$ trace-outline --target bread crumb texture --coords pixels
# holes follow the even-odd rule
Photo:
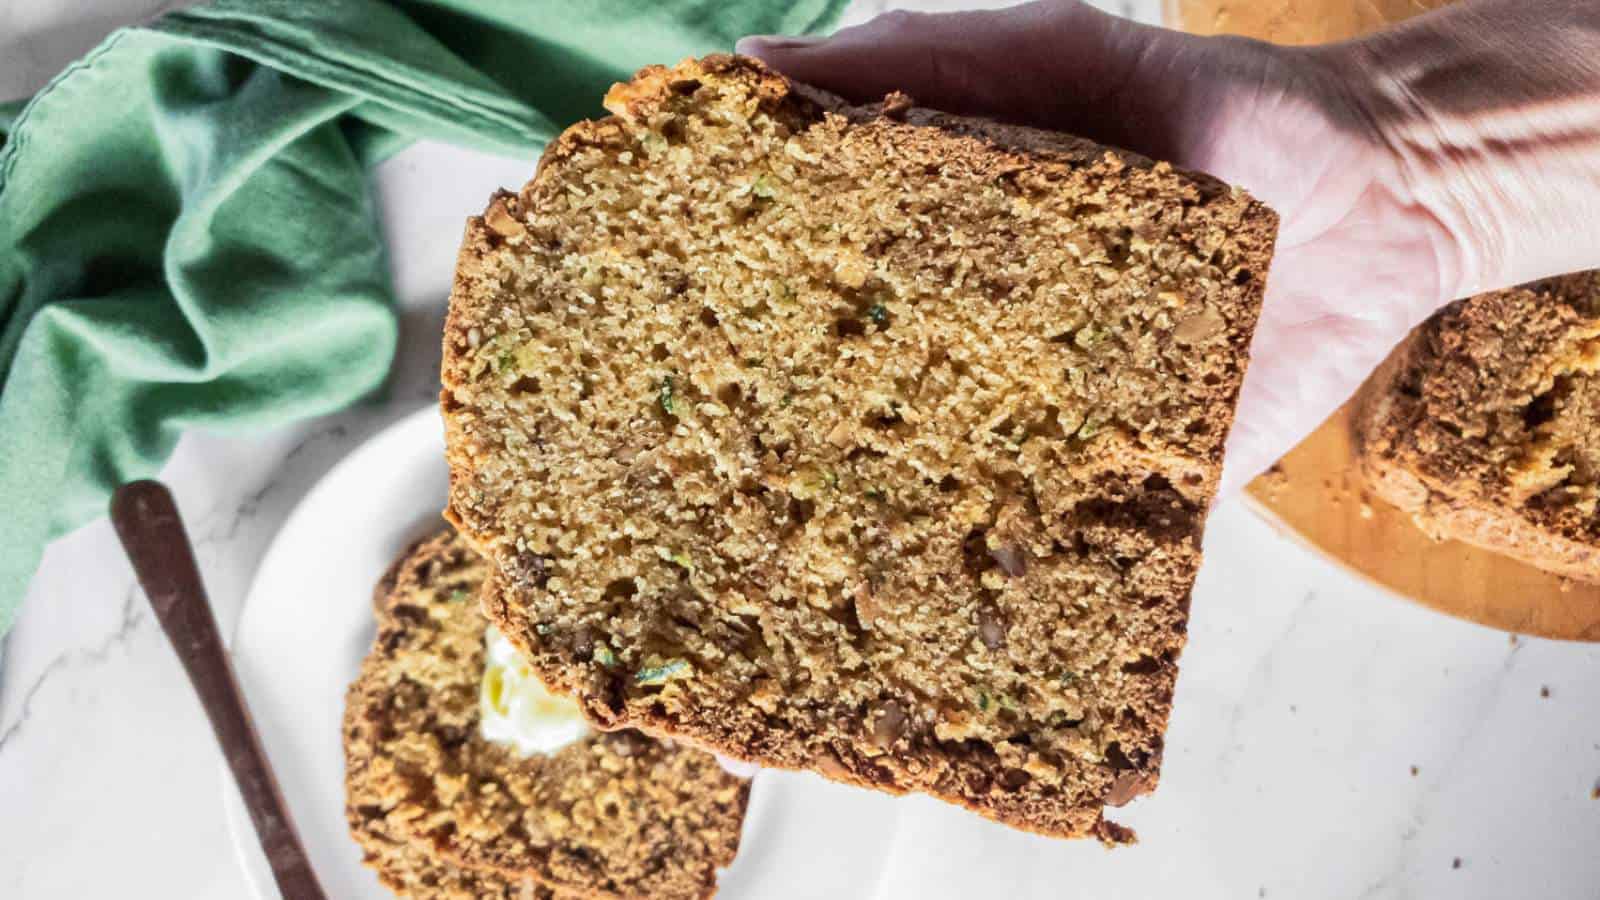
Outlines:
[[[1353,424],[1361,468],[1378,495],[1412,514],[1419,526],[1437,538],[1457,539],[1503,553],[1553,572],[1588,581],[1600,581],[1600,369],[1600,272],[1585,272],[1456,301],[1421,325],[1362,388]]]
[[[1132,837],[1101,812],[1154,786],[1207,510],[1267,273],[1277,219],[1261,204],[1217,181],[1074,138],[913,108],[902,95],[861,108],[789,82],[751,60],[724,56],[647,69],[606,97],[612,117],[571,128],[547,151],[534,181],[469,223],[445,333],[442,401],[452,479],[448,514],[497,565],[486,610],[543,675],[578,697],[596,722],[680,736],[728,755],[894,792],[923,791],[1024,829],[1119,842]]]
[[[627,731],[592,735],[547,756],[522,757],[479,736],[479,691],[485,663],[484,620],[477,601],[489,568],[461,539],[449,533],[425,542],[400,561],[375,596],[379,633],[347,700],[345,723],[347,816],[353,834],[384,884],[402,896],[421,898],[701,898],[714,894],[716,867],[730,865],[737,849],[748,792],[747,782],[727,774],[708,754]]]

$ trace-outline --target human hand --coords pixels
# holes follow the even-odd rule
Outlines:
[[[1427,17],[1428,26],[1402,30],[1381,40],[1296,49],[1241,39],[1193,36],[1123,21],[1074,0],[1046,0],[1004,10],[934,15],[891,13],[824,39],[750,38],[738,47],[794,78],[863,102],[900,89],[924,106],[1066,131],[1212,174],[1247,189],[1278,212],[1281,220],[1277,250],[1227,451],[1222,494],[1235,492],[1334,412],[1410,329],[1453,297],[1588,265],[1580,257],[1515,246],[1514,234],[1548,232],[1548,220],[1594,223],[1580,215],[1588,201],[1549,196],[1495,218],[1528,158],[1498,148],[1484,113],[1505,112],[1540,94],[1530,83],[1554,93],[1575,87],[1556,66],[1507,80],[1503,69],[1521,66],[1515,58],[1486,62],[1468,38],[1487,29],[1547,38],[1562,20],[1596,17],[1573,0],[1498,0]],[[1463,103],[1460,88],[1427,81],[1442,70],[1463,79],[1489,67],[1475,103]],[[1548,130],[1525,122],[1514,135],[1527,149],[1547,146]],[[1480,163],[1473,167],[1455,159],[1465,147]],[[1567,160],[1581,174],[1593,160]],[[1573,49],[1555,48],[1558,62]]]

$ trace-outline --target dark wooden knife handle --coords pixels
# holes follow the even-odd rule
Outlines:
[[[125,484],[113,494],[110,518],[156,615],[184,667],[206,713],[239,788],[280,891],[286,900],[323,900],[324,895],[293,825],[242,695],[204,589],[189,540],[169,490],[157,481],[145,480]]]

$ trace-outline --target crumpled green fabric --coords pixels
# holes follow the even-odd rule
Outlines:
[[[390,281],[366,169],[414,138],[433,138],[531,159],[565,124],[596,113],[604,90],[642,65],[727,49],[745,33],[812,33],[833,23],[845,0],[221,0],[113,34],[25,104],[0,104],[0,489],[0,636],[9,629],[46,542],[101,515],[115,484],[156,473],[185,429],[252,430],[332,411],[381,389],[395,349],[397,328]]]

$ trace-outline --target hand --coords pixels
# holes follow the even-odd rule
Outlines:
[[[1428,16],[1419,27],[1383,38],[1417,46],[1354,42],[1315,48],[1282,47],[1236,38],[1200,37],[1144,26],[1104,14],[1076,0],[1046,0],[1004,10],[934,15],[891,13],[824,39],[749,38],[738,47],[792,77],[860,102],[902,89],[920,105],[1070,132],[1209,173],[1245,188],[1280,213],[1281,223],[1276,255],[1228,448],[1222,494],[1231,494],[1297,443],[1343,403],[1400,339],[1442,304],[1457,296],[1559,271],[1570,260],[1491,252],[1513,228],[1492,229],[1497,181],[1518,161],[1503,158],[1474,172],[1452,162],[1452,153],[1471,146],[1492,162],[1488,131],[1471,123],[1433,144],[1415,137],[1452,122],[1428,101],[1441,91],[1425,79],[1439,69],[1469,79],[1486,54],[1462,39],[1487,27],[1543,33],[1562,24],[1547,7],[1561,7],[1568,18],[1596,18],[1571,0],[1504,0]],[[1480,80],[1479,114],[1516,106],[1502,71]]]

